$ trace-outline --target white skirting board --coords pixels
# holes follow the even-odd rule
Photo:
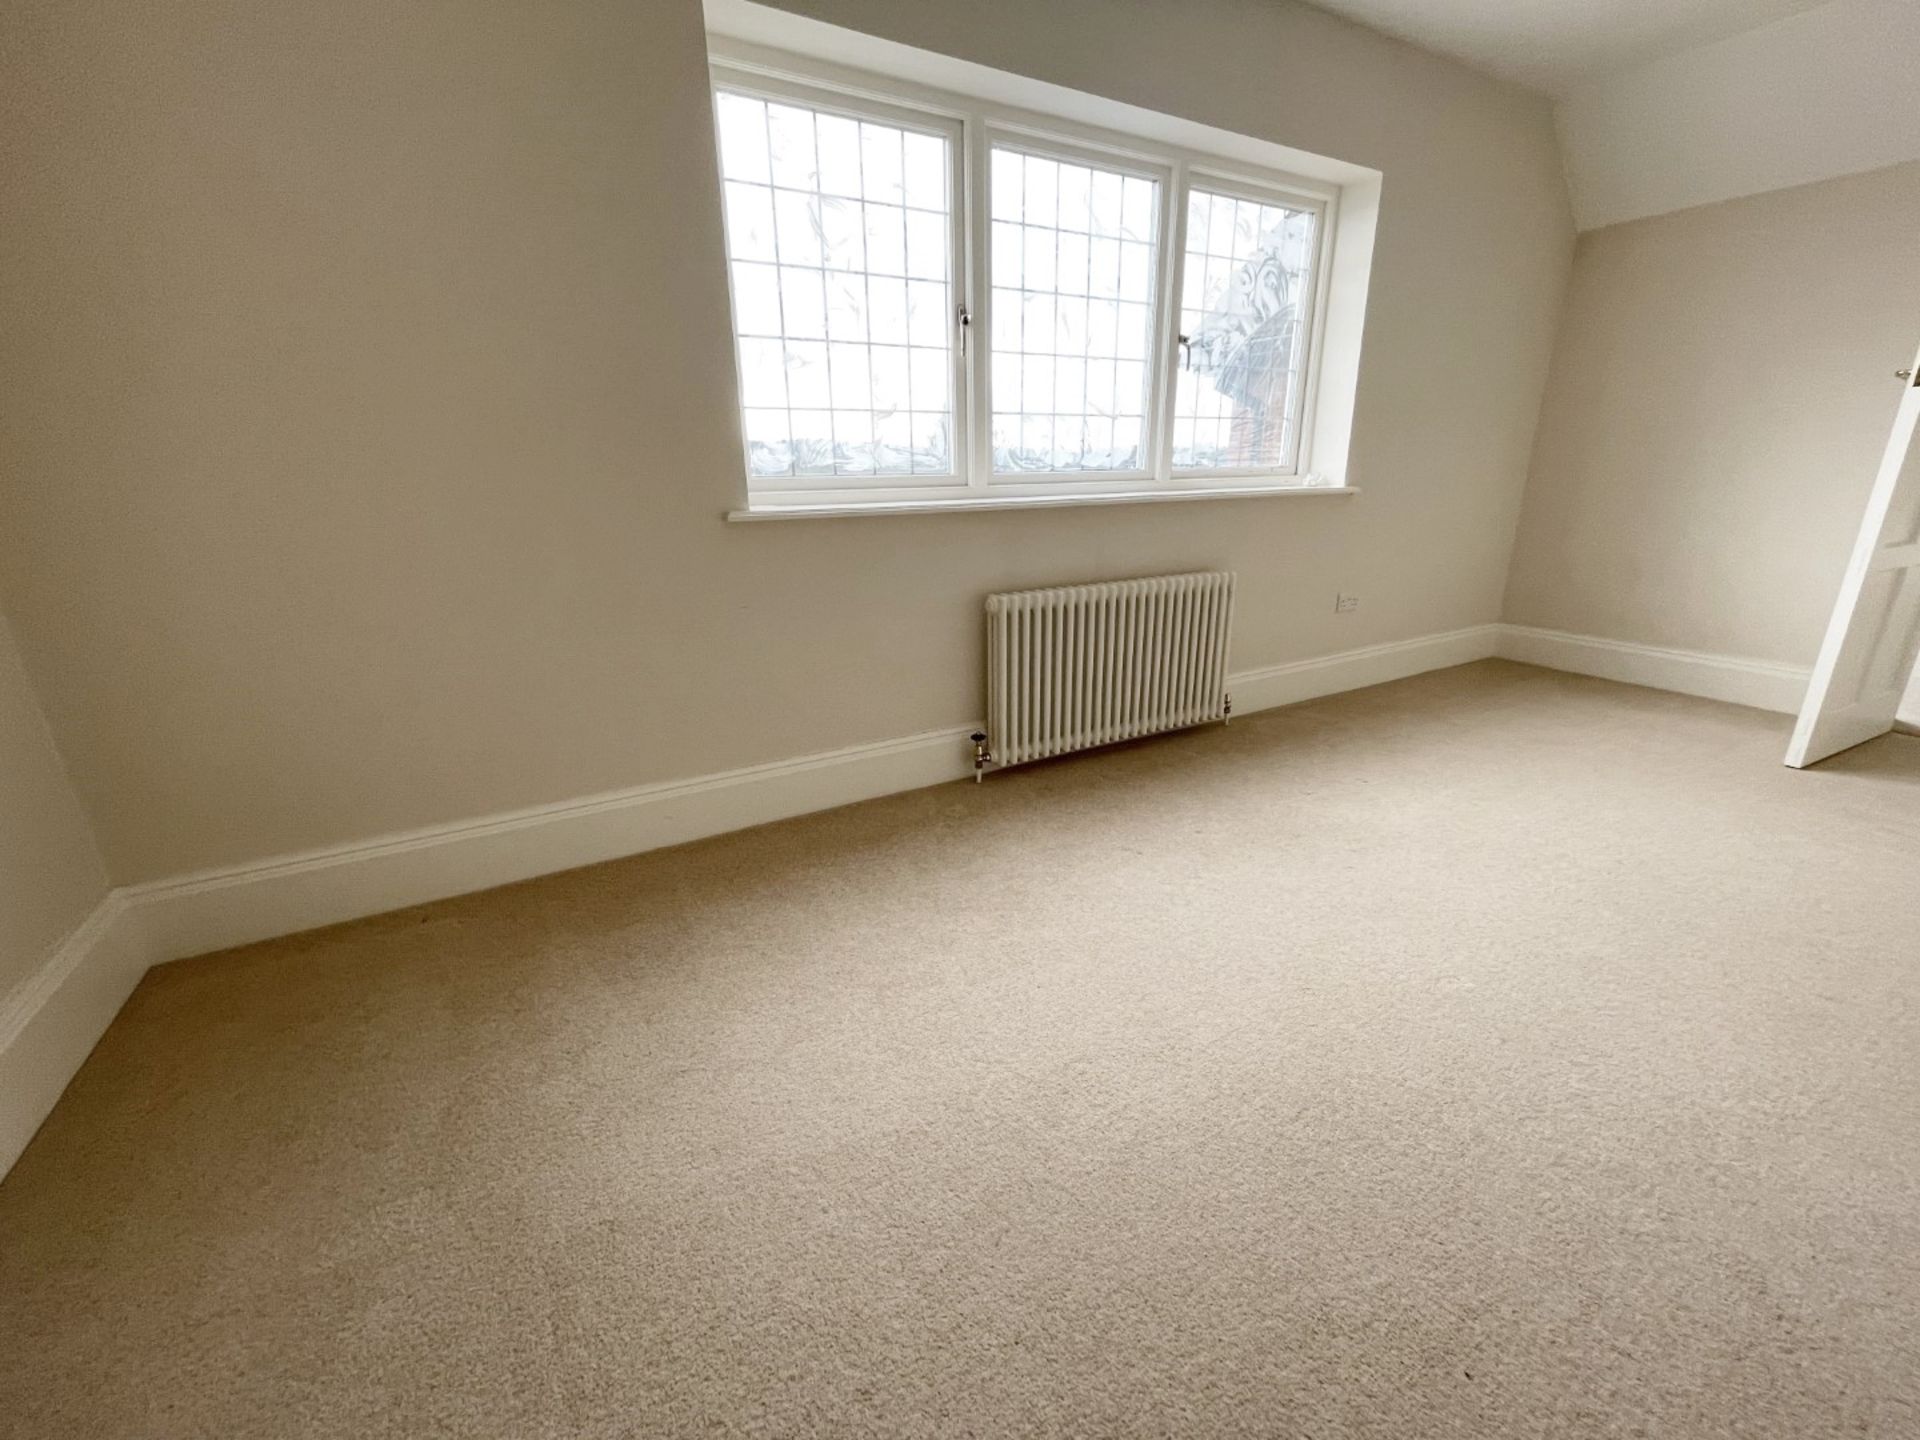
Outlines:
[[[148,968],[148,953],[130,908],[118,893],[106,895],[86,920],[18,987],[0,1000],[0,1177],[10,1168]]]
[[[628,790],[117,890],[29,980],[0,1002],[0,1174],[5,1174],[149,965],[483,889],[844,804],[967,777],[972,773],[971,725]],[[1244,673],[1229,678],[1237,713],[1283,705],[1483,658],[1493,653],[1499,627],[1486,625]]]
[[[149,965],[335,923],[971,775],[972,749],[965,726],[597,796],[114,891],[38,972],[0,1002],[0,1175],[12,1163]],[[1807,677],[1791,667],[1647,647],[1523,627],[1488,624],[1235,674],[1229,678],[1236,715],[1276,707],[1495,656],[1774,709],[1795,710]]]
[[[1810,680],[1810,668],[1732,656],[1659,647],[1507,623],[1499,627],[1498,656],[1529,664],[1789,714],[1798,713]]]
[[[684,780],[665,782],[226,869],[131,887],[123,893],[136,910],[156,964],[562,871],[853,802],[949,781],[971,773],[969,727],[931,732]]]
[[[1228,678],[1235,714],[1279,707],[1492,657],[1497,653],[1500,625],[1488,624],[1401,641],[1385,643],[1306,660],[1234,674]]]
[[[137,912],[157,963],[479,890],[845,804],[971,776],[973,749],[968,725],[438,827],[217,872],[133,887],[123,893]],[[1487,625],[1235,675],[1229,681],[1237,713],[1282,705],[1493,655],[1498,627]]]

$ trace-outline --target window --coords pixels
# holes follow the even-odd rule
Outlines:
[[[938,95],[836,86],[721,60],[715,67],[716,111],[749,496],[754,508],[1255,489],[1305,485],[1316,325],[1333,188],[1196,153]]]
[[[822,483],[955,478],[959,461],[955,432],[957,387],[951,177],[956,146],[949,130],[786,99],[721,90],[717,109],[743,421],[750,476],[756,481]]]
[[[1161,184],[1158,179],[997,143],[991,148],[990,371],[993,462],[997,475],[1063,472],[1143,475],[1148,474],[1149,352],[1153,342],[1154,292]]]
[[[1255,195],[1236,195],[1195,187],[1189,190],[1181,287],[1181,361],[1175,391],[1172,462],[1176,470],[1251,471],[1292,469],[1298,452],[1304,331],[1310,307],[1316,213]]]

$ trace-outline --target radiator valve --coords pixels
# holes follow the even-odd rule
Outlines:
[[[981,783],[984,772],[991,759],[987,746],[987,737],[985,732],[972,732],[970,737],[974,745],[974,772],[976,783]]]

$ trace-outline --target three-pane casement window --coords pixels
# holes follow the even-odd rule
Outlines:
[[[1329,196],[1303,184],[1108,136],[1005,122],[989,110],[932,109],[720,66],[714,79],[742,423],[752,504],[777,505],[1259,488],[1300,482]]]

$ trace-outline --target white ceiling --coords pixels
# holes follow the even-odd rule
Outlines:
[[[1697,44],[1726,37],[1820,5],[1826,0],[1309,0],[1319,7],[1510,80],[1560,96],[1582,81]]]

